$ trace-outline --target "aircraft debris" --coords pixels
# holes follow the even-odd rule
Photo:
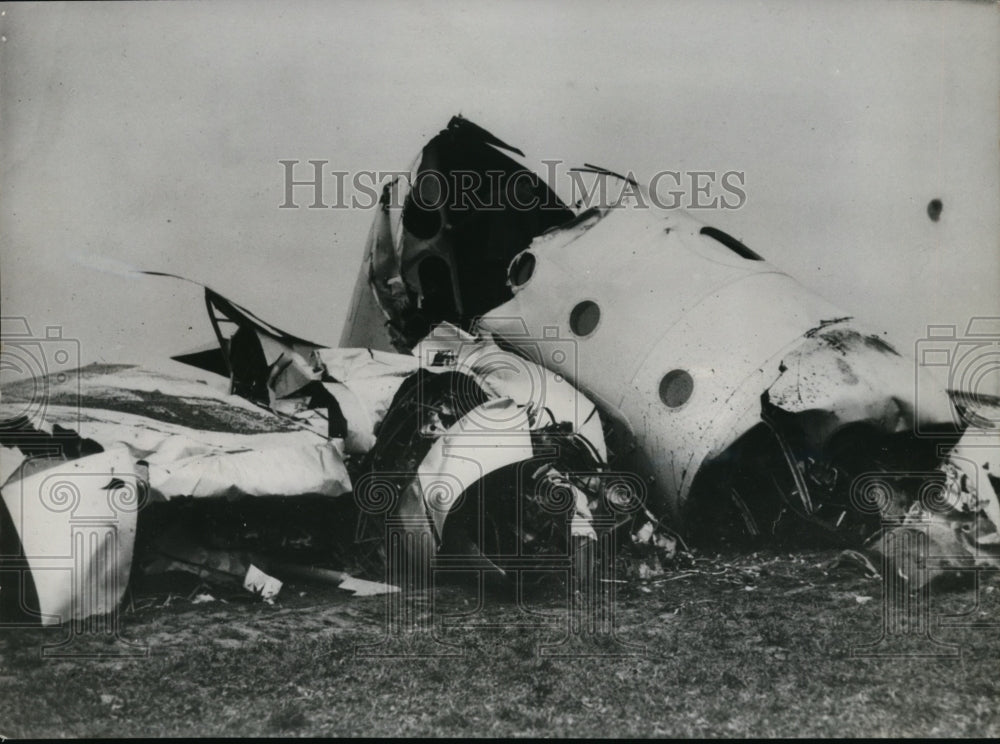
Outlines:
[[[515,148],[458,116],[424,147],[411,173],[386,185],[368,238],[339,349],[329,348],[277,328],[206,286],[203,292],[217,347],[173,357],[213,376],[202,383],[122,365],[86,368],[51,386],[43,408],[25,413],[32,390],[5,389],[0,421],[1,540],[15,545],[17,588],[0,590],[0,612],[23,611],[45,625],[110,612],[121,599],[138,549],[146,572],[181,567],[205,579],[227,576],[272,601],[285,577],[326,581],[361,595],[397,591],[391,535],[402,529],[407,560],[514,576],[522,558],[583,573],[594,564],[607,537],[636,559],[636,574],[653,580],[687,553],[686,540],[725,535],[758,541],[814,532],[844,547],[877,551],[886,531],[922,530],[944,559],[911,581],[916,585],[954,568],[1000,564],[1000,509],[996,479],[1000,442],[989,418],[973,427],[941,383],[919,379],[925,370],[843,310],[800,284],[732,235],[678,210],[565,203]],[[277,503],[324,515],[276,538],[266,518],[235,521],[223,536],[182,534],[192,545],[142,535],[139,522],[165,509],[219,511],[219,503],[246,510]],[[83,583],[41,569],[43,560],[66,555],[79,509],[106,532],[98,550],[77,565]],[[434,181],[464,174],[478,174],[464,200],[434,200]],[[54,474],[70,485],[58,494],[73,507],[44,505]],[[627,181],[608,169],[586,166],[591,175]],[[123,507],[108,494],[133,494]],[[956,391],[962,407],[981,404]]]
[[[426,329],[446,322],[511,350],[564,378],[598,407],[605,433],[609,468],[637,474],[648,487],[643,506],[688,534],[717,535],[728,527],[756,538],[795,534],[805,523],[857,548],[888,519],[904,515],[918,500],[915,490],[890,484],[886,503],[857,503],[859,480],[869,473],[888,475],[937,471],[972,420],[939,380],[850,315],[788,277],[738,239],[679,210],[627,208],[623,204],[571,207],[534,179],[533,168],[514,158],[523,154],[458,116],[423,149],[409,176],[387,185],[366,246],[362,266],[343,337],[358,346],[390,343],[403,353],[415,349]],[[479,179],[475,200],[452,200],[430,205],[421,187],[432,174],[454,187],[461,172],[486,173],[484,162],[500,162],[497,180]],[[520,180],[534,190],[529,209],[516,209],[503,199]],[[490,232],[506,239],[490,242],[464,226],[488,224]],[[573,355],[550,356],[552,349],[567,340],[573,343]],[[971,432],[998,442],[996,431],[976,427]],[[992,507],[982,507],[983,518],[996,525]],[[606,169],[596,169],[607,178],[626,180]],[[507,263],[506,274],[491,268]]]
[[[273,604],[283,585],[281,581],[265,573],[251,563],[247,570],[243,583],[243,587],[252,593],[259,595],[267,604]]]
[[[130,577],[138,513],[143,501],[143,481],[126,447],[118,446],[68,462],[53,458],[59,467],[41,469],[20,479],[15,472],[3,486],[0,510],[0,555],[16,557],[4,573],[0,591],[0,610],[5,621],[57,624],[110,613],[119,605]],[[30,581],[17,581],[17,576],[30,576]]]
[[[372,596],[400,592],[400,587],[374,581],[356,578],[345,572],[321,567],[299,565],[283,562],[272,562],[268,563],[269,569],[285,577],[301,578],[334,585],[338,588],[351,592],[355,596]]]
[[[974,567],[995,567],[1000,565],[1000,502],[996,472],[1000,469],[1000,437],[985,435],[982,430],[969,429],[937,470],[917,483],[904,484],[917,492],[905,513],[870,538],[866,547],[884,560],[888,570],[901,576],[914,590],[940,577]],[[913,537],[908,540],[899,538],[905,534]]]

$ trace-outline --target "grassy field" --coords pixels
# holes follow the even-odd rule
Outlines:
[[[337,735],[550,736],[997,736],[1000,644],[997,581],[987,576],[979,586],[932,593],[933,637],[957,646],[955,658],[854,658],[851,648],[877,640],[882,626],[881,582],[852,569],[830,569],[834,551],[702,556],[690,568],[619,586],[613,614],[618,637],[574,637],[573,643],[551,648],[566,632],[565,601],[551,594],[521,606],[509,599],[490,597],[479,608],[476,591],[448,586],[421,598],[422,619],[437,629],[411,631],[386,645],[386,598],[350,598],[336,590],[307,584],[286,585],[275,606],[253,602],[235,593],[201,605],[184,598],[142,597],[121,617],[121,636],[149,648],[148,657],[40,658],[40,647],[63,638],[67,630],[7,630],[0,638],[0,734],[7,737]],[[120,644],[92,635],[75,639],[68,651],[113,654]],[[911,642],[913,653],[942,650],[925,642]],[[363,649],[371,646],[407,657],[377,657]]]

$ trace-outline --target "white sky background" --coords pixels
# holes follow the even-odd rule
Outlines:
[[[808,286],[911,348],[929,323],[965,324],[971,315],[1000,315],[1000,13],[994,4],[940,2],[699,2],[447,2],[5,4],[0,26],[0,288],[3,316],[25,315],[36,334],[53,324],[81,341],[81,362],[152,362],[213,339],[198,288],[171,280],[129,277],[123,267],[169,271],[202,281],[291,333],[336,345],[373,212],[283,208],[283,159],[324,159],[342,170],[406,168],[424,143],[458,111],[534,157],[596,163],[646,179],[659,170],[744,170],[748,200],[741,210],[694,214],[725,229]],[[934,197],[945,203],[940,223],[930,221],[925,206]]]

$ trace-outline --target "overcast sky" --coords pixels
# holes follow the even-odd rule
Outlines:
[[[593,162],[646,179],[660,170],[744,170],[747,200],[742,209],[695,216],[728,230],[800,281],[912,348],[927,324],[964,324],[971,315],[1000,315],[1000,12],[995,4],[948,2],[410,2],[5,4],[0,19],[0,286],[3,316],[25,315],[36,333],[53,324],[81,342],[82,362],[148,362],[212,339],[198,289],[182,283],[128,276],[128,267],[175,272],[210,285],[290,332],[336,344],[372,214],[371,210],[283,210],[283,159],[324,159],[341,171],[405,169],[427,139],[459,111],[533,157]],[[931,222],[925,208],[934,197],[944,201],[940,222]]]

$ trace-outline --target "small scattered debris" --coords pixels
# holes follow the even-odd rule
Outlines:
[[[682,571],[682,572],[666,577],[654,579],[652,583],[660,583],[672,581],[690,577],[699,573],[696,571]]]
[[[828,570],[833,570],[839,568],[848,568],[861,569],[867,578],[880,578],[880,574],[868,557],[857,550],[844,550],[824,568]]]
[[[119,696],[112,694],[102,693],[99,697],[102,705],[109,707],[112,713],[118,712],[124,708],[124,700]]]
[[[272,562],[270,569],[284,576],[299,577],[336,585],[340,589],[352,592],[354,596],[371,596],[396,592],[400,591],[399,587],[385,583],[356,578],[344,572],[320,567]],[[306,594],[301,592],[299,596]]]
[[[650,562],[644,560],[638,563],[638,575],[641,580],[647,580],[663,573],[663,569],[659,564],[651,565]]]
[[[242,586],[247,590],[255,594],[259,594],[263,600],[269,604],[273,604],[275,599],[282,587],[282,582],[270,576],[259,569],[255,565],[251,564],[248,569]]]

